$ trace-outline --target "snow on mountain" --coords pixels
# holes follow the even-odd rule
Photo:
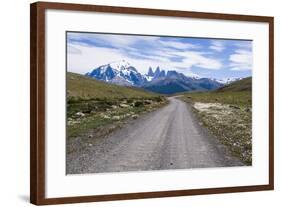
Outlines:
[[[167,72],[158,66],[155,71],[149,66],[147,74],[143,75],[139,73],[137,69],[125,60],[120,60],[122,61],[111,62],[107,64],[100,66],[85,74],[87,76],[110,83],[119,85],[140,87],[144,88],[148,90],[166,94],[169,93],[174,93],[183,91],[202,90],[212,90],[222,86],[222,80],[220,81],[214,79],[204,78],[195,75],[191,76],[187,76],[174,70],[168,70]],[[231,80],[225,80],[229,82]]]
[[[190,75],[185,75],[194,79],[199,79],[204,78],[196,74],[188,74]]]
[[[131,66],[127,61],[123,60],[115,62],[112,62],[108,64],[100,66],[99,67],[94,69],[90,72],[86,73],[85,75],[96,79],[105,81],[111,83],[122,85],[140,86],[141,85],[145,82],[147,81],[145,77],[137,71],[135,67]]]
[[[235,81],[237,81],[243,79],[243,78],[232,77],[230,78],[216,79],[212,79],[214,80],[225,85],[227,85]]]
[[[208,78],[196,78],[187,76],[174,70],[169,70],[164,77],[158,77],[153,79],[152,81],[148,82],[142,86],[144,89],[158,93],[168,94],[172,94],[180,92],[191,91],[203,91],[214,90],[224,85]],[[160,74],[160,70],[155,69],[159,72],[158,74]]]
[[[117,61],[109,63],[109,64],[111,67],[116,69],[120,71],[122,70],[126,70],[127,68],[131,66],[130,63],[124,60],[120,60],[122,61]]]
[[[149,82],[153,80],[154,76],[150,76],[147,74],[143,76],[145,77],[145,79]]]
[[[98,80],[102,80],[107,82],[112,79],[117,75],[118,71],[110,66],[108,63],[107,65],[103,65],[93,70],[92,71],[85,74],[87,76],[98,79]]]

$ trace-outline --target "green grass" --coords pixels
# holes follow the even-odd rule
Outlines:
[[[81,75],[73,73],[67,72],[67,94],[68,100],[78,100],[101,99],[111,99],[134,98],[143,98],[156,97],[160,95],[153,93],[149,92],[133,87],[127,87],[110,84],[100,81]]]
[[[184,95],[183,98],[187,101],[199,102],[210,103],[216,103],[229,104],[236,105],[240,106],[251,107],[252,103],[252,95],[251,91],[247,91],[233,92],[232,91],[220,92],[214,91],[216,92],[207,92],[189,93]]]
[[[223,92],[228,92],[226,91],[232,92],[251,91],[252,91],[252,77],[248,77],[238,81],[236,81],[220,88],[216,91]]]
[[[107,105],[106,107],[99,103],[95,105],[91,104],[91,105],[96,106],[94,110],[90,111],[87,111],[87,113],[83,112],[83,109],[87,103],[87,101],[80,102],[82,103],[77,102],[74,104],[68,104],[68,120],[67,133],[68,137],[73,137],[85,134],[90,130],[99,129],[104,128],[106,131],[106,126],[110,124],[114,124],[121,125],[123,121],[128,118],[131,118],[140,114],[151,111],[162,106],[166,103],[164,99],[160,102],[155,101],[150,104],[146,104],[145,101],[141,101],[139,99],[129,105],[131,107],[124,108],[120,107],[114,108],[116,109],[110,108],[113,106]],[[77,117],[76,112],[82,112],[84,115],[83,117]],[[133,106],[134,103],[143,103],[137,106]],[[101,109],[97,107],[102,106]],[[119,119],[113,119],[117,117]],[[73,124],[69,124],[72,122]]]
[[[81,120],[79,123],[72,126],[68,126],[67,129],[67,136],[69,137],[73,137],[81,135],[88,131],[88,130],[93,129],[93,130],[105,125],[109,124],[113,122],[113,120],[107,119],[105,119],[96,115],[97,116],[91,116],[86,119]]]
[[[100,128],[106,125],[111,124],[115,122],[122,121],[122,120],[127,117],[121,115],[124,115],[131,112],[137,113],[143,110],[141,109],[133,109],[133,110],[125,108],[119,108],[118,110],[110,111],[109,113],[107,112],[103,112],[90,114],[85,116],[85,118],[80,119],[78,124],[75,124],[71,126],[68,126],[68,130],[67,133],[69,137],[72,137],[81,135],[91,129],[95,129]],[[112,117],[114,116],[120,116],[120,120],[113,120]],[[105,115],[110,117],[112,118],[104,118]]]
[[[166,103],[166,99],[162,96],[157,94],[148,92],[137,88],[121,86],[110,84],[77,74],[67,72],[67,117],[68,121],[67,128],[67,137],[73,137],[83,135],[92,130],[108,131],[107,128],[110,125],[118,125],[122,124],[122,121],[128,118],[136,117],[138,114],[153,110],[154,109],[160,107]],[[82,116],[78,114],[82,112]],[[117,120],[116,117],[120,117]]]

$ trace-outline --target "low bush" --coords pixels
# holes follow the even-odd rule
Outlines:
[[[162,102],[162,98],[159,96],[158,96],[153,99],[157,102]]]
[[[136,101],[134,105],[136,107],[140,107],[144,105],[142,101]]]
[[[132,99],[127,99],[127,103],[130,103],[128,104],[133,103],[134,100]]]

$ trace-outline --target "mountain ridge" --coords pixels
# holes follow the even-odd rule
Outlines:
[[[167,70],[167,72],[159,67],[159,66],[153,71],[152,67],[149,67],[147,73],[143,75],[133,66],[128,62],[124,60],[121,60],[102,65],[85,74],[87,76],[95,79],[104,81],[108,83],[125,86],[130,86],[142,88],[146,90],[158,93],[165,94],[171,94],[180,92],[191,91],[205,91],[218,89],[226,84],[229,84],[233,79],[220,80],[208,78],[203,78],[197,77],[187,76],[174,70]]]

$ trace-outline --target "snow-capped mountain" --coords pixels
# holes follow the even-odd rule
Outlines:
[[[147,81],[145,77],[137,71],[135,67],[131,66],[127,61],[123,60],[116,62],[112,62],[108,64],[100,66],[99,67],[94,69],[90,72],[86,73],[85,75],[96,79],[105,81],[110,83],[119,84],[117,85],[135,86],[139,86],[143,84]]]
[[[149,67],[148,72],[148,73],[144,75],[146,79],[148,82],[152,81],[154,77],[154,73],[151,67]]]
[[[166,73],[165,71],[161,73],[160,69],[158,67],[155,72],[156,72],[156,76],[153,77],[152,80],[144,84],[142,87],[147,90],[159,93],[167,94],[171,94],[179,92],[190,91],[203,91],[216,89],[224,85],[216,81],[208,78],[189,77],[185,75],[174,70],[170,70]]]
[[[149,67],[148,72],[148,73],[144,75],[148,83],[149,82],[153,80],[153,79],[162,78],[160,77],[165,77],[166,75],[166,74],[165,70],[160,70],[160,67],[158,66],[155,71],[154,73],[151,67]]]
[[[191,77],[185,75],[174,70],[168,70],[167,72],[159,67],[160,66],[156,67],[155,71],[149,66],[147,74],[142,75],[137,69],[125,60],[122,60],[117,62],[113,62],[100,66],[85,74],[87,76],[110,83],[119,85],[128,86],[140,87],[148,90],[160,93],[169,94],[173,93],[186,91],[205,90],[213,90],[218,88],[231,81],[234,81],[234,79],[219,80],[207,78],[202,78],[197,76]]]

